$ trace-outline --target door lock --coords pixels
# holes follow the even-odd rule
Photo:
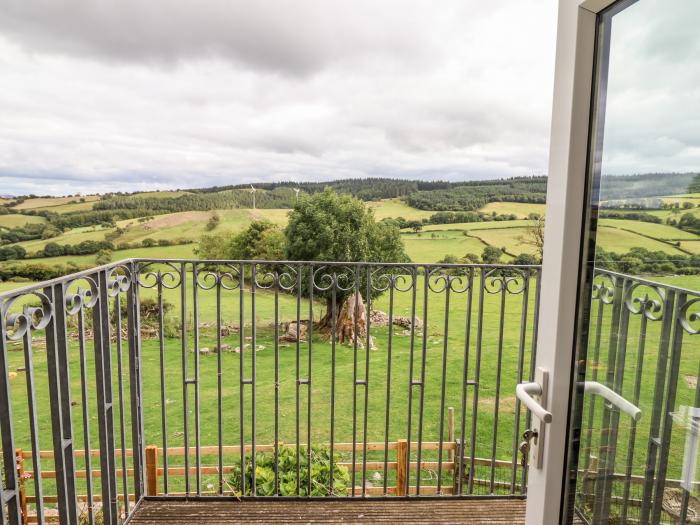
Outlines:
[[[530,441],[534,439],[535,446],[537,443],[538,431],[535,429],[529,429],[524,432],[523,436],[523,440],[519,446],[519,450],[521,454],[521,465],[523,469],[527,468],[529,458],[530,446]]]

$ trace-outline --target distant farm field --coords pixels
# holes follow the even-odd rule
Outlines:
[[[494,213],[506,215],[512,214],[515,215],[519,218],[523,219],[527,218],[529,214],[534,213],[541,215],[545,215],[545,205],[543,204],[522,203],[508,202],[494,202],[486,205],[479,210],[485,213]]]
[[[625,230],[638,234],[658,239],[667,240],[688,240],[697,239],[698,236],[694,234],[669,225],[630,220],[603,219],[598,223],[603,226]]]
[[[55,210],[59,207],[74,204],[78,206],[87,204],[87,206],[82,206],[83,209],[90,209],[93,202],[99,200],[100,197],[96,195],[88,195],[90,196],[78,197],[54,197],[46,198],[42,197],[36,198],[30,198],[12,208],[17,210],[42,209],[46,209],[50,208]],[[80,199],[84,199],[85,202],[80,202]]]
[[[195,243],[194,244],[180,245],[162,247],[158,246],[146,248],[134,248],[123,250],[114,250],[112,260],[115,261],[132,258],[163,258],[167,259],[190,258],[196,258],[194,251],[196,247]],[[96,265],[96,254],[88,255],[73,255],[23,260],[22,264],[63,265],[70,263],[76,264],[81,267],[87,267]],[[1,264],[10,264],[8,263],[0,263]]]
[[[486,244],[505,249],[505,252],[513,255],[517,255],[523,253],[533,254],[537,251],[536,247],[527,243],[527,228],[510,228],[506,227],[504,228],[484,229],[471,231],[471,235],[479,239]]]
[[[685,255],[683,252],[671,244],[640,235],[630,231],[606,226],[601,226],[598,231],[597,236],[597,242],[605,249],[619,253],[624,253],[635,247],[643,247],[651,251],[660,251],[674,255]]]
[[[369,202],[368,206],[374,210],[375,218],[379,220],[386,218],[395,218],[402,217],[408,220],[420,220],[428,218],[436,212],[424,210],[420,210],[410,207],[406,203],[399,199],[388,199],[384,200]]]
[[[15,214],[8,214],[6,215],[0,215],[0,228],[5,228],[9,229],[24,226],[28,224],[37,224],[46,222],[45,218],[40,216],[35,216]]]
[[[266,219],[281,227],[285,227],[290,210],[286,208],[264,209],[237,208],[211,211],[182,211],[117,221],[116,227],[92,226],[71,229],[54,238],[18,242],[30,255],[39,254],[47,244],[76,245],[84,241],[110,241],[117,248],[124,243],[134,247],[113,252],[114,259],[136,256],[156,257],[194,257],[201,237],[208,234],[234,234],[243,230],[254,220]],[[538,249],[527,241],[529,229],[535,222],[526,218],[532,214],[543,215],[545,205],[514,202],[492,202],[481,208],[478,212],[500,219],[466,223],[432,224],[428,222],[435,211],[416,209],[397,197],[365,203],[373,209],[376,220],[401,217],[406,220],[424,222],[419,233],[407,228],[401,233],[406,253],[413,262],[435,263],[449,257],[463,258],[467,254],[481,256],[487,245],[504,249],[503,263],[522,253],[535,254]],[[622,254],[636,247],[662,251],[670,255],[686,256],[700,253],[700,236],[665,223],[659,224],[627,219],[604,219],[600,221],[599,241],[602,248]],[[31,198],[16,206],[16,210],[48,210],[63,213],[91,208],[99,196],[87,196],[82,203],[77,197]],[[23,264],[63,264],[71,262],[81,266],[94,264],[96,254],[80,256],[67,256],[26,260]],[[43,217],[10,214],[0,216],[0,228],[13,228],[29,223],[46,222]],[[684,212],[700,216],[700,208],[664,209],[643,211],[662,218],[679,218]],[[188,194],[183,191],[139,192],[135,197],[170,198]],[[143,241],[166,241],[177,246],[142,248]],[[700,193],[664,198],[673,199],[700,200]],[[207,225],[215,214],[219,217],[219,224],[211,231]],[[619,209],[617,213],[636,213],[632,210]],[[519,219],[501,220],[514,215]],[[16,264],[11,260],[0,264]]]
[[[480,255],[487,245],[478,239],[463,235],[462,232],[454,231],[446,231],[442,232],[433,232],[434,237],[429,233],[414,234],[406,233],[402,234],[402,239],[404,242],[405,250],[412,262],[433,263],[443,260],[446,256],[451,255],[459,257],[463,257],[468,253]]]

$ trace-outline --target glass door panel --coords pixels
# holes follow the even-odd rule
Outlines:
[[[700,3],[695,0],[641,0],[620,2],[599,15],[589,171],[589,190],[583,237],[585,255],[576,377],[577,397],[570,455],[576,490],[570,490],[570,511],[588,523],[685,523],[700,518],[700,380],[700,238]]]

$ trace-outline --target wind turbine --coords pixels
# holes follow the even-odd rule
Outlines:
[[[250,193],[252,194],[253,202],[253,209],[256,209],[256,205],[255,194],[256,190],[251,183],[250,187],[251,187]]]
[[[296,200],[298,203],[298,198],[300,190],[299,188],[294,188],[294,191],[296,196]]]

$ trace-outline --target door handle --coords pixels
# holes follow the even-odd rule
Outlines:
[[[530,465],[537,469],[542,468],[543,461],[544,445],[546,424],[551,423],[552,419],[552,414],[542,405],[547,403],[548,393],[548,371],[542,367],[538,367],[535,371],[535,381],[516,385],[516,396],[530,411],[534,417],[538,420],[532,428],[528,430],[534,438],[534,447],[528,447],[531,458]]]
[[[543,393],[542,386],[538,383],[531,382],[527,383],[521,383],[516,386],[516,397],[521,400],[532,413],[536,417],[545,423],[550,423],[552,420],[552,413],[546,410],[542,406],[533,396],[541,397]]]
[[[642,412],[639,408],[621,396],[605,385],[595,381],[583,381],[584,393],[595,395],[599,395],[622,411],[631,416],[634,421],[637,421],[641,418]]]

